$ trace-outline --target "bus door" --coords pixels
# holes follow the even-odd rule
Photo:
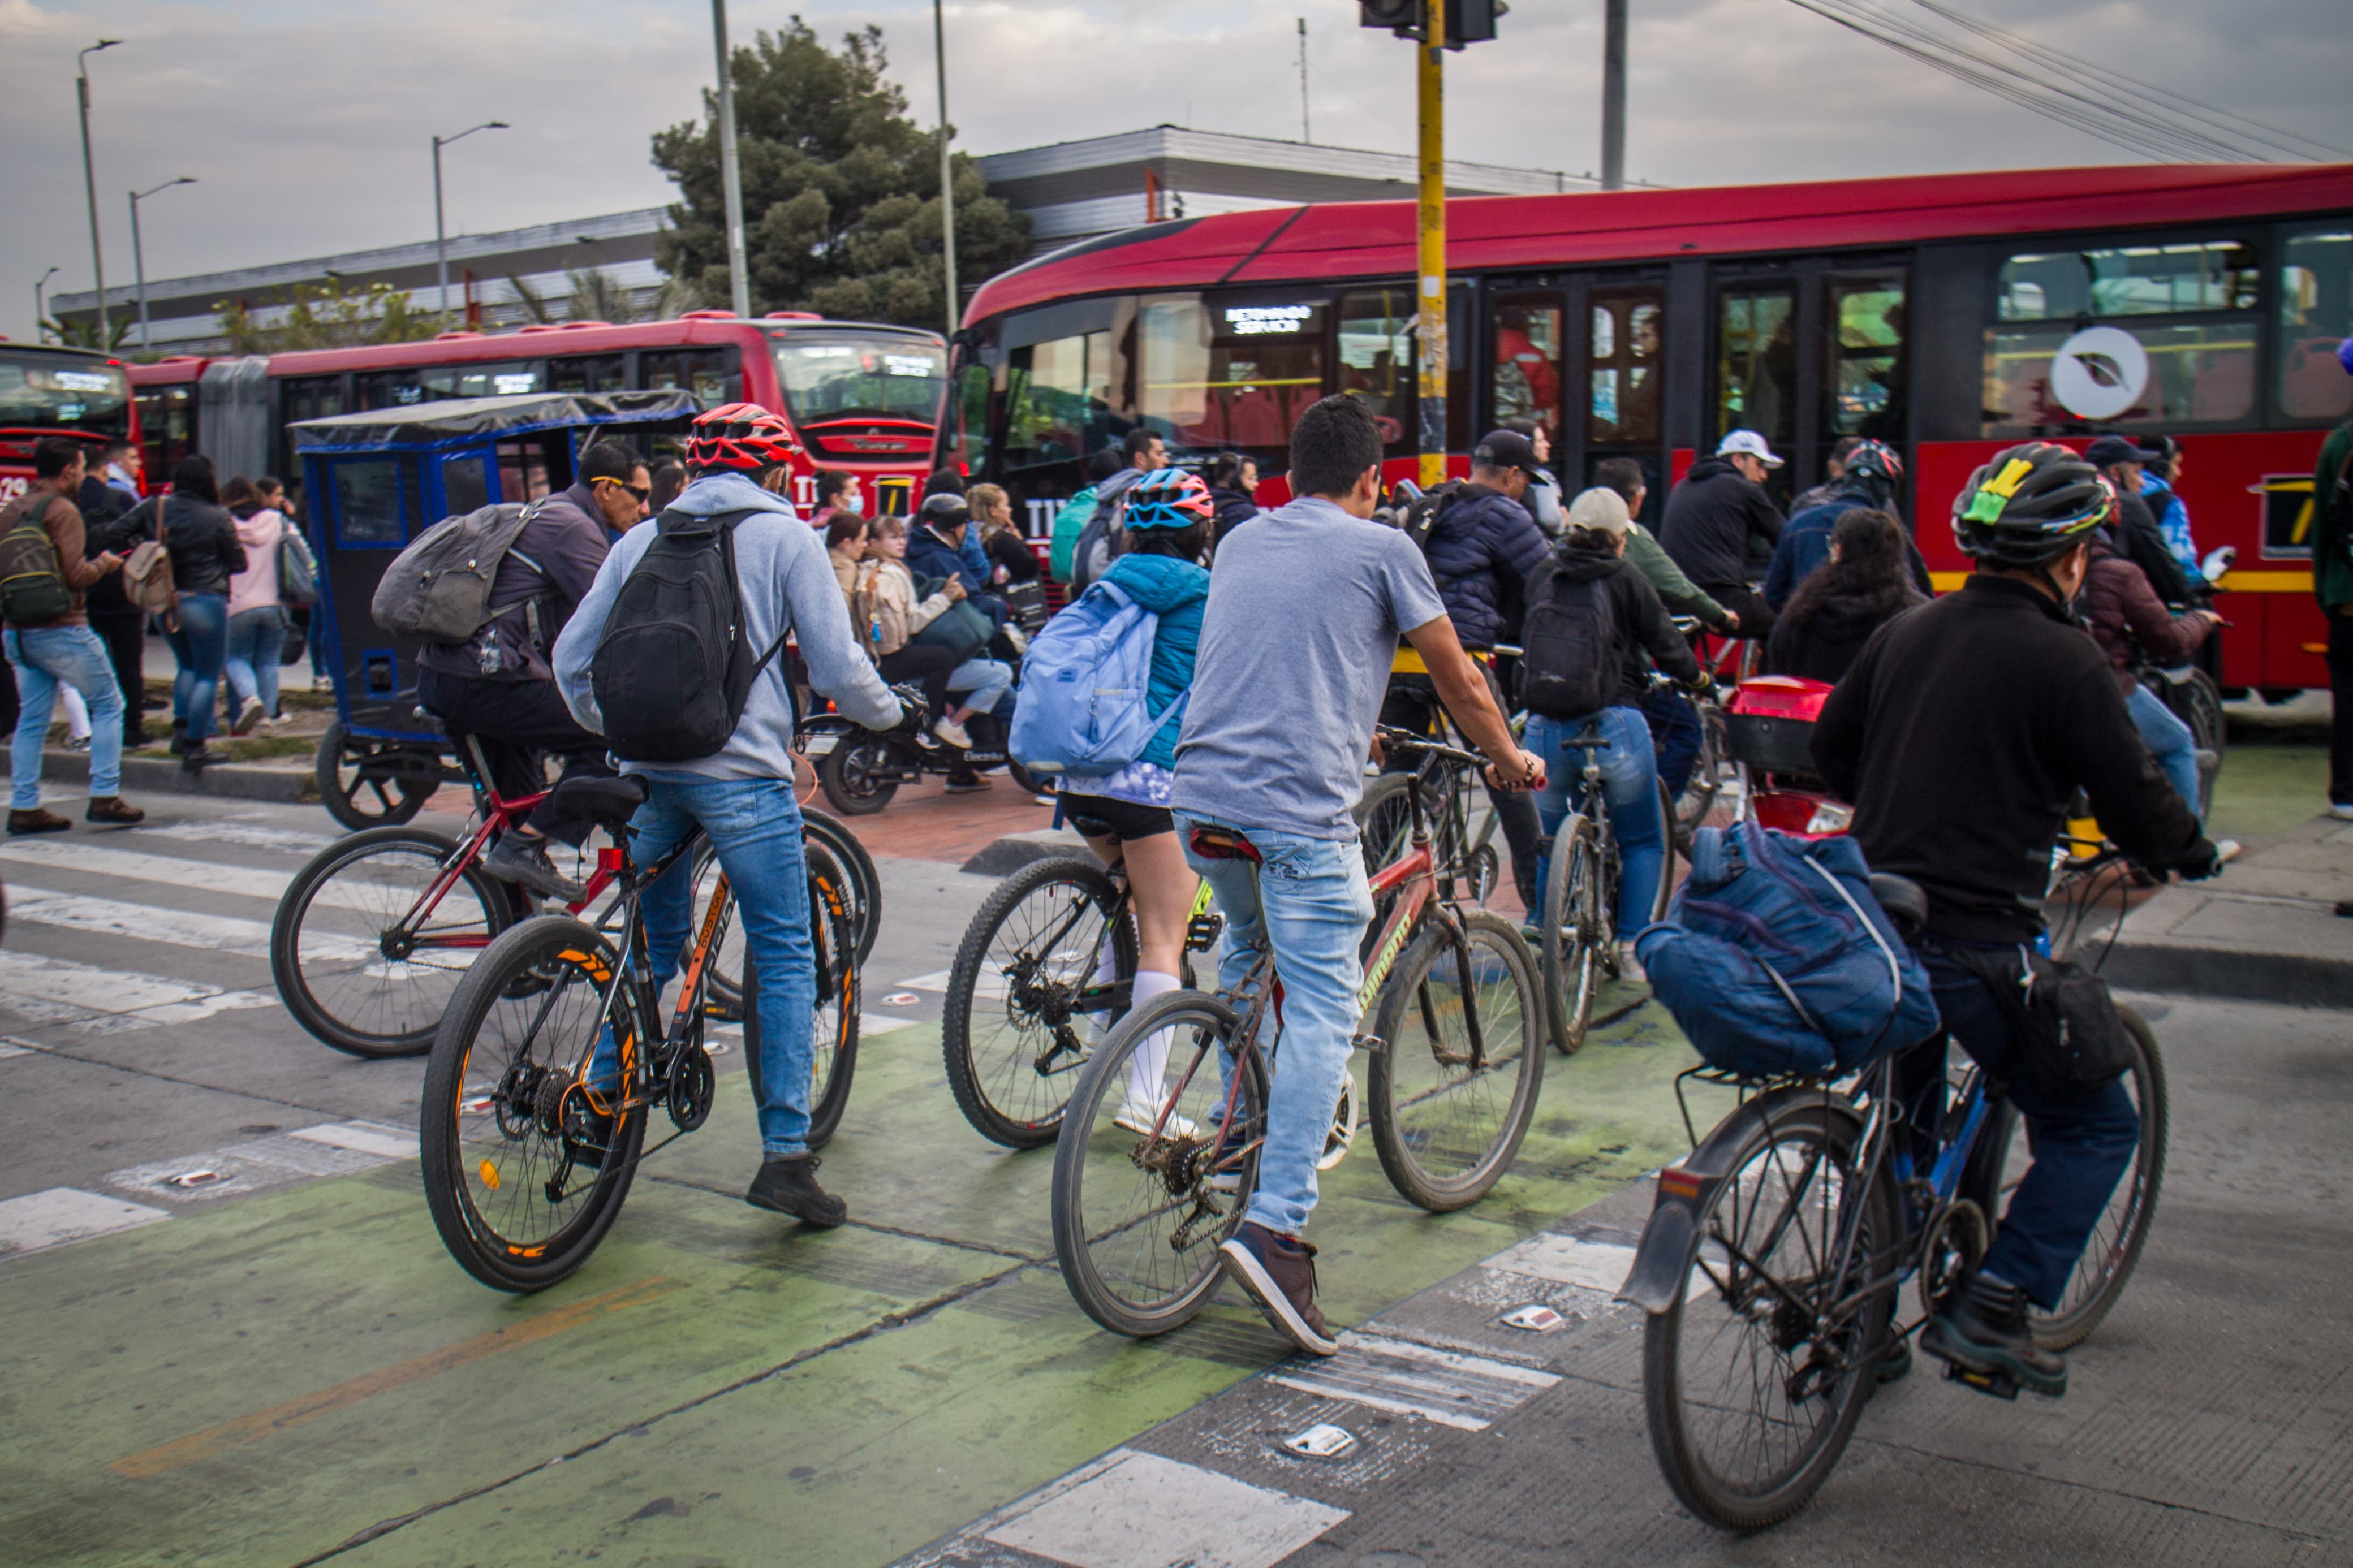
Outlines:
[[[1484,295],[1485,423],[1498,426],[1516,418],[1535,419],[1551,431],[1552,464],[1569,497],[1593,484],[1599,464],[1611,458],[1631,458],[1641,466],[1649,493],[1642,516],[1653,523],[1663,502],[1666,477],[1662,411],[1666,286],[1657,273],[1620,271],[1521,280],[1491,279]]]

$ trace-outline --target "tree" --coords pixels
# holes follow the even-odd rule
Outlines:
[[[407,292],[379,280],[353,289],[338,279],[322,285],[299,284],[274,300],[289,306],[286,315],[274,324],[261,324],[243,300],[216,302],[220,328],[234,353],[245,354],[417,341],[432,338],[441,328],[438,312],[416,306]]]
[[[839,52],[828,50],[798,16],[776,34],[763,30],[731,59],[753,310],[805,309],[837,317],[872,320],[937,329],[944,319],[937,140],[909,119],[904,93],[886,79],[887,58],[879,26],[847,35]],[[661,268],[709,298],[725,301],[730,293],[713,90],[704,92],[703,120],[675,125],[654,135],[652,161],[679,184],[681,196],[656,252]],[[987,192],[974,160],[959,153],[954,165],[958,278],[967,287],[1016,262],[1025,249],[1026,220]]]

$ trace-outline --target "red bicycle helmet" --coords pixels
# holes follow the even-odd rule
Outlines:
[[[1148,473],[1127,491],[1123,521],[1127,529],[1184,528],[1212,521],[1216,509],[1207,482],[1196,472],[1166,467]]]
[[[785,464],[803,450],[786,421],[778,415],[752,403],[735,403],[709,410],[693,420],[684,455],[688,468],[698,472],[729,471],[756,473]]]

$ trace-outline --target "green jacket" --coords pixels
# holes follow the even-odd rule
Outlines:
[[[1729,616],[1722,605],[1692,583],[1651,533],[1639,523],[1630,524],[1624,557],[1651,583],[1668,609],[1673,614],[1695,617],[1711,628],[1722,627]]]
[[[2333,432],[2321,449],[2315,473],[2313,496],[2315,530],[2314,543],[2315,592],[2324,611],[2353,604],[2353,495],[2339,496],[2338,486],[2353,447],[2353,420]]]

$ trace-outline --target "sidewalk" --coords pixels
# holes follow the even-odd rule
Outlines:
[[[2353,899],[2353,825],[2321,815],[2285,833],[2255,842],[2215,880],[2168,886],[2131,912],[2101,970],[2116,984],[2127,987],[2310,1006],[2353,1007],[2353,920],[2335,915],[2336,905]]]

